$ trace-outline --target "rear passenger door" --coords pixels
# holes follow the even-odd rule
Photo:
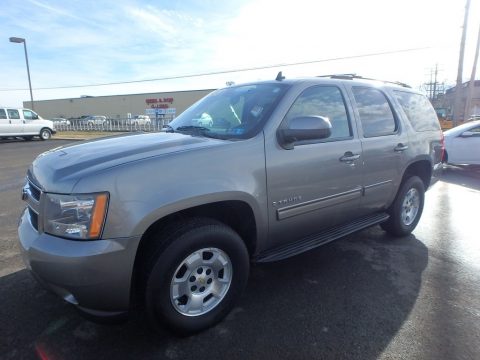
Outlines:
[[[359,130],[363,153],[363,177],[364,195],[361,202],[361,214],[369,213],[386,208],[393,199],[402,175],[402,171],[407,161],[408,138],[406,130],[402,128],[399,117],[393,109],[392,101],[385,92],[378,88],[364,85],[350,86],[352,100],[355,105],[355,113],[359,126]]]

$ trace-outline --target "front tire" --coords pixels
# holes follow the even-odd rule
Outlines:
[[[149,319],[155,328],[163,323],[181,335],[189,335],[213,326],[224,318],[233,307],[245,287],[248,278],[249,268],[249,256],[245,244],[237,233],[225,224],[209,219],[193,219],[178,224],[162,236],[166,243],[156,255],[152,256],[150,270],[147,276],[145,294],[146,308]]]
[[[50,130],[46,128],[45,128],[40,131],[40,139],[45,141],[50,139],[52,134]]]
[[[416,227],[423,211],[425,187],[423,181],[417,176],[411,176],[403,182],[392,205],[391,206],[388,211],[390,218],[385,222],[380,225],[387,233],[397,237],[402,237],[410,234]]]

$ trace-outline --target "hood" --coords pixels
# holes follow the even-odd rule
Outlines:
[[[70,192],[74,186],[81,178],[109,168],[131,162],[180,152],[189,151],[205,147],[221,145],[224,141],[175,133],[154,133],[146,134],[133,134],[109,137],[56,148],[39,155],[30,167],[28,174],[29,178],[48,192]]]

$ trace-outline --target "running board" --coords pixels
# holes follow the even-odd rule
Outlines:
[[[345,225],[334,226],[323,231],[317,234],[312,235],[297,241],[264,251],[257,256],[253,261],[261,263],[282,260],[305,252],[355,232],[388,220],[389,216],[387,213],[378,213],[360,218]]]

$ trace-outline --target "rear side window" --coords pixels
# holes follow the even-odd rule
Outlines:
[[[385,95],[377,89],[365,87],[354,87],[352,89],[359,113],[363,131],[364,137],[373,137],[393,134],[396,130],[396,123],[394,115],[390,105]]]
[[[6,113],[4,109],[0,109],[0,119],[5,119],[7,118]]]
[[[8,115],[9,118],[12,119],[20,119],[20,115],[18,110],[14,109],[7,109]]]
[[[340,89],[334,86],[315,86],[305,90],[296,100],[285,117],[287,124],[292,118],[303,116],[319,116],[326,117],[330,120],[332,127],[332,131],[331,136],[326,140],[338,140],[352,137],[352,132],[350,126],[344,100],[342,95]]]
[[[395,96],[400,104],[413,128],[417,131],[421,131],[440,130],[440,125],[436,113],[428,99],[425,96],[418,94],[401,91],[394,91]]]

